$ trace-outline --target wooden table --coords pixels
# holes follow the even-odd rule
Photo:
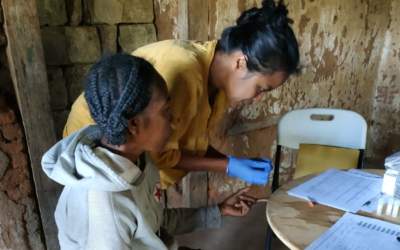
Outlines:
[[[287,195],[287,191],[292,188],[315,176],[316,175],[310,175],[305,177],[297,179],[283,186],[274,192],[269,199],[267,206],[266,214],[269,225],[275,234],[285,245],[291,249],[304,249],[334,224],[345,212],[334,208],[321,205],[310,207],[307,201]],[[384,171],[382,170],[367,170],[370,172],[383,175]]]

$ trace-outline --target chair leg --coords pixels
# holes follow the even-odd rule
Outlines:
[[[272,246],[273,232],[270,226],[268,224],[267,226],[266,241],[265,245],[265,249],[268,250],[272,250]]]
[[[279,145],[278,144],[275,156],[275,167],[273,175],[272,190],[272,192],[276,191],[279,187],[279,172],[280,164],[281,146]]]
[[[357,169],[362,169],[363,167],[364,154],[364,150],[360,150],[358,162]]]
[[[281,145],[277,145],[277,147],[275,157],[275,167],[273,175],[273,181],[271,187],[272,192],[273,192],[278,189],[279,185],[279,173],[280,161],[281,149]],[[271,225],[267,225],[266,239],[265,244],[265,249],[268,250],[272,250],[272,242],[274,234],[270,226]]]

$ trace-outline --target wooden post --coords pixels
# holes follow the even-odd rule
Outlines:
[[[181,34],[186,34],[180,38],[185,39],[207,41],[208,37],[208,2],[204,0],[188,0],[184,1],[179,1],[180,15],[180,22],[184,23],[177,26],[186,28],[184,33],[180,28]],[[185,206],[190,207],[197,207],[206,206],[208,203],[208,172],[191,172],[183,180],[183,201]],[[186,16],[186,18],[182,18],[182,16]]]
[[[58,195],[59,187],[54,183],[50,181],[41,169],[41,157],[56,141],[56,139],[50,107],[48,86],[46,69],[40,32],[40,28],[35,0],[2,0],[2,4],[4,15],[4,27],[8,42],[7,51],[7,56],[11,75],[13,82],[24,127],[38,202],[47,249],[59,249],[57,238],[57,229],[54,222],[54,211]]]
[[[188,31],[190,40],[206,41],[208,40],[209,14],[209,10],[208,1],[204,0],[189,0],[188,5]]]
[[[155,10],[155,21],[158,31],[158,40],[170,39],[197,40],[207,41],[208,37],[208,2],[204,0],[184,0],[158,1],[154,0]],[[197,207],[207,205],[208,193],[208,176],[207,172],[197,172],[195,173],[190,173],[183,179],[182,186],[182,205],[189,207]]]

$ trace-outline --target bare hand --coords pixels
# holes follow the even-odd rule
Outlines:
[[[246,193],[251,189],[249,188],[245,188],[240,190],[226,199],[220,204],[219,205],[220,211],[223,216],[243,216],[247,215],[251,208],[254,204],[256,202],[256,198],[246,195]]]

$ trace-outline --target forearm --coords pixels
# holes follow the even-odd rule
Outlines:
[[[222,223],[221,213],[218,206],[210,206],[212,207],[194,208],[186,208],[164,209],[164,219],[162,225],[162,227],[166,229],[169,234],[174,235],[192,232],[198,230],[210,228],[220,228]]]
[[[226,172],[226,169],[228,162],[227,158],[216,158],[206,157],[194,156],[182,155],[180,160],[176,167],[178,169],[184,170],[187,171],[201,171],[222,172]]]

